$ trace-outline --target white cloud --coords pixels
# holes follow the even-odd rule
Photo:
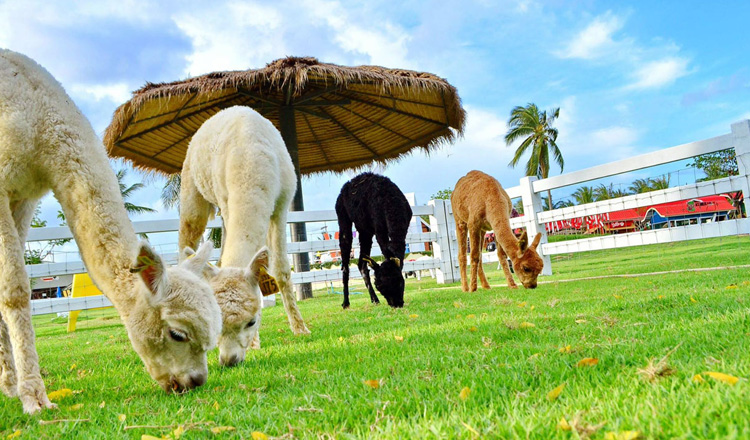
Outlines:
[[[108,100],[118,104],[129,100],[131,96],[130,88],[128,84],[124,83],[117,83],[113,84],[73,84],[70,89],[71,94],[96,101]]]
[[[408,51],[406,46],[411,37],[404,29],[386,20],[382,22],[365,13],[359,16],[351,14],[339,1],[318,0],[304,2],[303,5],[314,21],[325,23],[334,33],[333,40],[340,48],[349,53],[366,55],[369,59],[365,62],[386,67],[413,68],[413,63],[408,58]]]
[[[172,18],[176,26],[192,40],[194,51],[187,58],[188,63],[185,73],[193,76],[219,70],[237,70],[263,66],[268,62],[285,54],[282,25],[283,15],[276,7],[247,3],[231,3],[222,8],[194,9],[176,14]]]
[[[632,128],[620,126],[612,126],[596,130],[591,133],[591,144],[596,150],[605,149],[629,147],[638,139],[638,131]]]
[[[680,78],[688,74],[688,59],[677,57],[670,57],[659,60],[649,62],[639,68],[634,74],[635,80],[628,88],[635,89],[651,89],[670,85]]]
[[[623,27],[624,20],[608,12],[602,16],[596,17],[593,21],[573,38],[564,49],[557,54],[562,58],[570,58],[593,59],[611,53],[617,44],[613,39],[613,35]]]

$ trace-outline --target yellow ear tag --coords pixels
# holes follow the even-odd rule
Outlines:
[[[265,267],[261,266],[259,272],[258,279],[258,283],[263,296],[269,296],[278,292],[279,292],[279,288],[275,278],[268,273]]]
[[[138,266],[130,268],[130,273],[139,273],[146,269],[147,267],[155,265],[155,262],[147,256],[143,255],[139,255],[137,258],[137,262]]]

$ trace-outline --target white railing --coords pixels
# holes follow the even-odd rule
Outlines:
[[[531,177],[522,178],[519,186],[506,189],[512,198],[522,197],[525,216],[511,219],[512,228],[527,227],[531,235],[541,231],[543,235],[541,249],[545,262],[544,274],[551,274],[550,255],[660,243],[750,233],[750,219],[746,218],[613,235],[551,243],[547,242],[545,223],[580,218],[588,216],[729,192],[742,191],[745,197],[745,208],[750,206],[750,119],[732,124],[730,133],[708,139],[661,150],[630,158],[542,180]],[[695,183],[667,189],[548,211],[542,211],[541,193],[555,189],[686,159],[731,148],[735,149],[740,175],[716,180]]]
[[[522,178],[519,186],[505,189],[512,199],[521,197],[525,215],[511,220],[512,228],[525,227],[531,236],[542,232],[540,251],[545,261],[544,276],[552,273],[550,255],[568,253],[750,233],[750,219],[746,218],[575,240],[553,243],[547,243],[545,223],[571,219],[722,193],[740,191],[745,195],[745,207],[750,207],[750,119],[732,124],[730,133],[705,140],[690,143],[542,180],[531,177]],[[681,160],[734,147],[739,167],[739,175],[722,179],[685,185],[673,188],[543,212],[540,194],[547,191]],[[414,216],[429,215],[431,231],[427,233],[415,233],[407,235],[407,244],[432,242],[433,259],[405,262],[404,271],[434,269],[438,283],[448,283],[460,280],[457,261],[457,245],[454,219],[449,201],[433,200],[428,205],[412,207]],[[102,306],[99,299],[66,299],[39,300],[31,302],[35,313],[50,313],[50,311],[79,310]],[[79,260],[67,262],[32,265],[25,267],[32,278],[86,272],[85,265]],[[341,279],[341,269],[337,268],[292,273],[293,283],[326,282]],[[338,250],[338,239],[288,243],[289,254]],[[335,211],[317,211],[289,212],[288,223],[337,221]],[[179,219],[156,221],[134,222],[136,233],[152,233],[178,231]],[[73,238],[67,227],[49,227],[29,230],[28,241],[42,241],[56,239]],[[161,253],[166,264],[176,264],[178,256],[176,246],[173,252]],[[350,277],[355,278],[361,276],[356,268],[351,268]],[[221,220],[216,218],[207,227],[219,227]],[[380,251],[374,242],[372,254],[377,255]],[[217,248],[213,255],[216,260],[221,253]]]
[[[455,224],[447,206],[449,202],[432,200],[428,205],[412,207],[413,216],[429,216],[431,232],[422,233],[408,233],[405,241],[413,249],[416,244],[432,243],[432,258],[404,262],[404,272],[428,270],[434,273],[438,283],[452,282],[458,279],[455,233]],[[85,297],[83,298],[58,298],[32,301],[32,314],[38,314],[88,309],[112,305],[105,297]],[[27,265],[26,269],[30,278],[35,278],[82,273],[86,272],[86,267],[79,257],[71,261]],[[291,254],[323,252],[340,250],[338,240],[315,240],[311,241],[288,243],[287,252]],[[317,282],[327,282],[341,279],[341,267],[335,268],[292,273],[292,280],[295,284]],[[72,234],[67,226],[62,227],[32,228],[29,232],[27,241],[31,242],[72,238]],[[288,223],[336,222],[337,218],[335,211],[318,211],[290,212],[288,216]],[[173,232],[179,230],[179,219],[136,222],[132,223],[137,233],[150,233]],[[175,244],[174,252],[162,252],[161,256],[166,264],[177,264],[178,254]],[[356,267],[350,267],[350,278],[362,278]],[[207,228],[221,227],[221,219],[215,219],[208,223]],[[373,242],[372,255],[379,255],[380,251],[377,242]],[[212,260],[218,260],[222,250],[214,249],[212,256]],[[353,244],[356,256],[358,256],[358,243],[355,239]]]

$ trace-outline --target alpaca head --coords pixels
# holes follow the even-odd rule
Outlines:
[[[530,288],[532,289],[537,287],[537,278],[543,268],[543,260],[537,253],[536,248],[541,238],[541,233],[537,234],[529,247],[528,242],[528,237],[525,230],[518,242],[519,247],[515,255],[510,255],[514,270],[519,279],[525,288]]]
[[[369,257],[362,257],[373,270],[375,279],[374,282],[376,288],[385,298],[387,302],[391,307],[400,308],[404,306],[404,292],[405,284],[402,272],[401,259],[394,257],[387,259],[381,264],[379,264]]]
[[[208,274],[209,282],[221,310],[222,320],[221,334],[218,341],[219,351],[219,361],[222,366],[233,366],[243,361],[248,347],[259,332],[262,304],[262,297],[258,284],[258,279],[261,268],[267,268],[269,263],[269,255],[268,248],[264,246],[255,255],[248,266],[244,268],[206,266],[205,270]]]
[[[204,278],[203,270],[213,247],[210,243],[204,244],[193,259],[185,261],[175,267],[167,268],[160,257],[145,243],[141,243],[137,258],[131,269],[137,278],[135,282],[136,304],[129,314],[126,322],[130,339],[134,348],[144,362],[149,373],[165,391],[182,392],[205,383],[208,375],[206,353],[216,345],[221,329],[221,319],[220,310],[209,285]]]

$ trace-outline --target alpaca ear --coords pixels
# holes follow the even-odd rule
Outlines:
[[[161,257],[155,253],[151,247],[146,242],[141,242],[139,248],[138,254],[134,263],[130,270],[133,273],[137,273],[150,292],[155,298],[160,292],[165,292],[168,286],[167,274]]]
[[[269,251],[267,247],[263,246],[253,257],[246,271],[246,277],[251,278],[257,279],[260,272],[262,268],[267,269],[269,265]]]
[[[537,233],[533,241],[532,242],[531,247],[532,249],[536,249],[541,239],[541,233]]]
[[[373,270],[379,269],[379,267],[378,263],[373,260],[372,258],[366,256],[364,257],[360,257],[360,259],[366,262],[369,266],[373,268]]]
[[[524,231],[521,236],[518,243],[520,252],[525,252],[528,246],[528,238],[527,233],[528,232]]]
[[[390,260],[394,261],[399,267],[403,267],[401,265],[401,260],[399,258],[395,257],[391,257]]]
[[[215,276],[218,273],[219,269],[209,263],[208,261],[213,250],[213,245],[211,241],[207,241],[202,244],[196,254],[190,247],[186,247],[180,252],[181,262],[179,266],[188,270],[199,276],[203,277],[209,280]]]
[[[191,247],[187,246],[186,247],[182,249],[179,253],[178,257],[178,261],[180,264],[187,260],[195,255],[195,252]]]

